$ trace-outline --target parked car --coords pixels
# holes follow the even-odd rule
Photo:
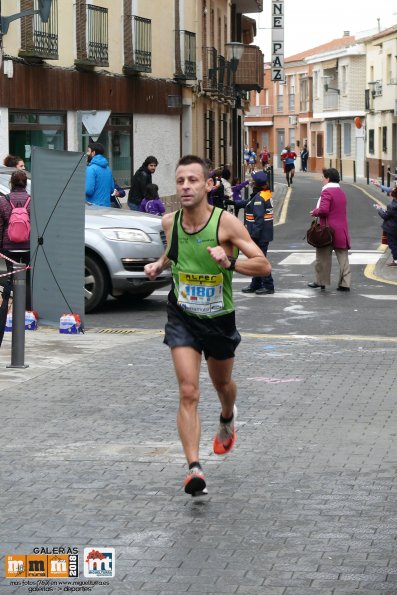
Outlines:
[[[116,297],[131,296],[135,299],[145,299],[157,289],[170,285],[171,281],[170,270],[166,271],[154,281],[149,281],[144,272],[144,265],[156,260],[163,254],[166,241],[160,217],[124,209],[104,208],[87,205],[85,212],[85,309],[87,314],[102,306],[109,294]],[[9,192],[9,181],[13,168],[0,167],[0,193],[5,194]]]

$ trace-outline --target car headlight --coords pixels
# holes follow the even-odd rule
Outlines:
[[[150,243],[152,240],[146,233],[141,230],[137,229],[121,228],[102,228],[101,231],[108,240],[119,241],[131,242]]]

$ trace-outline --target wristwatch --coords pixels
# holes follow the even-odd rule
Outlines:
[[[237,258],[232,257],[228,256],[228,259],[230,263],[230,267],[226,270],[232,271],[235,271],[235,269]]]

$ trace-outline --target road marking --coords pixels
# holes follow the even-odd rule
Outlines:
[[[385,300],[392,300],[396,301],[397,299],[397,295],[392,295],[372,294],[359,294],[363,297],[370,298],[368,299]]]
[[[349,254],[349,263],[352,265],[360,265],[375,264],[383,254],[383,252],[373,251],[354,251]],[[293,252],[277,264],[282,265],[309,265],[316,261],[315,253],[307,252]],[[336,258],[335,254],[333,258]]]

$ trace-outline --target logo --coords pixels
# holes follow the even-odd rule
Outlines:
[[[90,578],[115,577],[115,548],[84,548],[84,576]]]
[[[78,555],[58,554],[14,554],[5,556],[5,578],[38,578],[36,579],[47,578],[57,579],[66,578],[78,578]]]

